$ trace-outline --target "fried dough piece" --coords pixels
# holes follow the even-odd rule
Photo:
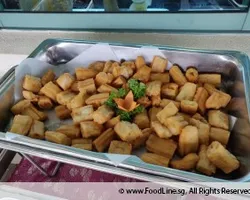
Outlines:
[[[59,104],[64,105],[66,106],[76,95],[75,93],[68,91],[65,91],[61,92],[56,95],[56,99]]]
[[[163,97],[169,98],[171,99],[175,99],[179,91],[178,90],[178,85],[175,83],[166,83],[168,84],[164,84],[161,89],[161,93]]]
[[[186,100],[193,100],[193,98],[196,92],[196,88],[197,88],[196,84],[187,82],[182,88],[176,98],[177,101]]]
[[[149,152],[151,152],[155,153],[159,155],[161,155],[170,159],[172,158],[176,150],[177,146],[177,145],[173,140],[169,139],[164,139],[160,138],[155,135],[151,134],[146,142],[146,147]]]
[[[145,65],[143,66],[141,66],[133,76],[133,78],[141,81],[145,83],[148,82],[150,78],[151,68]]]
[[[96,92],[96,88],[94,79],[92,78],[88,79],[87,79],[83,81],[79,81],[78,84],[78,88],[80,92],[84,92],[84,91],[88,93],[88,94],[92,94]]]
[[[189,125],[184,128],[183,128],[181,133],[179,137],[179,152],[181,156],[184,156],[190,153],[196,153],[198,149],[199,145],[199,139],[198,130],[195,126],[191,126]]]
[[[196,170],[200,172],[209,176],[211,176],[211,175],[216,173],[216,169],[215,165],[210,162],[207,156],[207,148],[209,148],[205,145],[201,145],[200,147],[199,154],[199,160],[196,166]]]
[[[58,118],[62,120],[67,119],[71,117],[71,110],[67,109],[67,107],[63,105],[60,105],[55,108],[56,115]]]
[[[198,80],[198,73],[197,69],[196,69],[193,67],[189,68],[186,70],[186,71],[185,75],[187,80],[190,82],[196,83]]]
[[[121,141],[113,140],[110,144],[109,148],[108,153],[117,154],[126,154],[130,155],[132,152],[132,145],[126,142]]]
[[[24,115],[30,116],[31,118],[35,120],[42,121],[46,120],[48,116],[47,115],[45,112],[40,111],[36,109],[36,107],[31,104],[31,105],[23,110],[21,114]]]
[[[122,76],[118,76],[112,83],[113,86],[117,88],[119,88],[125,85],[126,83],[126,79]]]
[[[167,139],[171,137],[172,137],[172,133],[170,132],[168,128],[163,125],[158,121],[152,121],[151,124],[153,129],[159,138],[162,138]]]
[[[216,141],[213,141],[209,146],[207,150],[207,156],[210,162],[212,162],[217,168],[221,169],[224,173],[228,174],[235,170],[239,168],[240,164],[236,157],[232,154],[226,149],[220,143]]]
[[[145,65],[146,65],[146,64],[145,60],[143,56],[137,56],[135,63],[135,65],[137,70],[141,67]]]
[[[22,100],[20,101],[13,106],[12,105],[11,112],[16,115],[18,114],[21,114],[25,109],[31,106],[31,102],[28,100]]]
[[[210,110],[208,113],[208,121],[211,126],[215,126],[215,127],[224,129],[228,130],[229,128],[229,119],[228,115],[219,110]]]
[[[206,111],[206,102],[208,98],[209,95],[205,88],[201,87],[199,87],[196,92],[195,96],[194,97],[194,102],[195,100],[198,104],[198,111],[202,114],[204,115]]]
[[[98,72],[99,72],[103,71],[105,63],[106,62],[99,61],[98,61],[91,63],[88,67],[88,69],[92,69]]]
[[[157,117],[156,116],[162,109],[163,108],[156,107],[152,107],[150,108],[148,114],[149,112],[149,118],[151,123],[154,121],[158,121]]]
[[[137,103],[145,107],[145,108],[149,107],[152,103],[150,99],[147,97],[146,96],[139,98],[137,101]]]
[[[10,130],[10,132],[15,133],[22,135],[27,135],[30,130],[31,127],[33,122],[32,118],[29,116],[20,115],[16,115],[13,120]]]
[[[165,83],[169,83],[170,81],[170,77],[168,72],[163,72],[165,73],[151,73],[150,76],[150,81],[156,81],[156,80],[160,81],[164,84]]]
[[[151,96],[152,106],[160,106],[161,100],[161,96],[159,95],[155,95],[157,96]]]
[[[160,73],[165,71],[167,67],[168,61],[168,60],[159,56],[154,56],[151,66],[152,68],[152,72],[155,72]]]
[[[57,85],[52,82],[49,82],[47,83],[42,87],[40,91],[46,96],[53,100],[54,102],[58,102],[56,100],[56,95],[61,92],[63,91],[57,86]]]
[[[229,140],[230,134],[230,132],[226,130],[218,128],[211,127],[210,132],[210,142],[215,141],[217,141],[221,143],[222,145],[227,146]]]
[[[68,73],[65,73],[59,76],[59,77],[56,81],[56,82],[64,91],[69,89],[71,87],[75,80],[73,76],[72,75]]]
[[[146,141],[152,132],[152,129],[150,128],[146,128],[142,130],[142,135],[134,140],[134,141],[131,142],[133,149],[137,149],[142,146],[145,146]]]
[[[199,144],[202,144],[209,145],[209,137],[210,129],[210,125],[202,122],[196,119],[192,118],[191,118],[189,122],[190,122],[191,125],[196,126],[198,130]]]
[[[77,95],[72,98],[68,104],[67,102],[67,108],[71,110],[72,109],[78,108],[86,105],[85,104],[86,99],[90,96],[84,91],[82,92],[81,92]]]
[[[221,84],[221,75],[219,74],[199,74],[198,81],[198,82],[203,83],[208,83],[213,85],[218,86]]]
[[[181,103],[181,111],[185,113],[191,114],[195,114],[198,108],[198,106],[197,102],[188,100],[182,100]]]
[[[179,109],[180,109],[180,102],[174,101],[175,100],[165,99],[161,99],[160,106],[160,107],[164,107],[163,108],[169,104],[171,102],[173,102],[175,106]]]
[[[29,75],[25,75],[23,83],[23,88],[28,91],[35,92],[33,93],[38,93],[42,87],[41,79],[37,77]]]
[[[24,99],[28,100],[32,102],[38,102],[39,96],[30,91],[22,91],[22,92]]]
[[[72,139],[80,138],[81,136],[80,130],[79,126],[73,125],[61,125],[57,130],[56,128],[56,132],[59,132],[64,134],[68,137]]]
[[[161,84],[163,84],[159,81],[153,81],[146,84],[146,95],[151,96],[156,96],[161,94]]]
[[[38,105],[41,109],[48,110],[52,108],[53,107],[53,103],[52,103],[51,99],[45,96],[40,96],[38,101]]]
[[[96,90],[100,93],[109,93],[113,91],[115,92],[119,91],[117,89],[107,84],[104,84],[102,85]]]
[[[29,132],[28,136],[35,139],[44,139],[45,137],[45,128],[44,123],[36,120],[34,120]]]
[[[59,132],[50,131],[46,131],[45,134],[45,139],[48,141],[59,144],[66,145],[70,146],[71,144],[71,139],[66,136],[66,135]]]
[[[94,78],[98,73],[99,72],[93,69],[83,68],[76,68],[75,71],[77,80],[80,81],[86,80],[87,79]]]
[[[142,154],[140,158],[142,158],[140,159],[144,161],[144,162],[156,165],[165,166],[163,167],[168,167],[170,159],[163,156],[152,153],[146,153]]]
[[[120,115],[117,116],[109,120],[105,123],[105,127],[108,128],[114,128],[117,123],[120,122]]]
[[[176,83],[180,86],[183,86],[187,81],[186,77],[184,75],[180,69],[177,65],[174,65],[170,68],[169,73],[170,75],[174,81]]]
[[[205,105],[207,109],[219,109],[223,107],[223,108],[227,106],[231,99],[231,96],[221,91],[217,91],[219,92],[213,92],[211,96],[207,99]]]
[[[187,120],[186,122],[183,116],[172,116],[170,117],[165,120],[165,124],[169,130],[172,135],[179,135],[182,131],[183,128],[188,125],[188,124]]]
[[[83,138],[86,138],[97,137],[102,133],[103,127],[103,126],[93,121],[83,121],[85,122],[80,122],[81,132]]]
[[[170,166],[176,169],[183,170],[191,170],[195,168],[197,161],[198,163],[199,157],[198,155],[194,153],[191,153],[187,155],[186,156],[179,160],[173,160],[170,162]]]
[[[220,90],[217,90],[215,86],[211,84],[207,83],[206,84],[205,82],[204,87],[207,91],[210,96],[211,94],[212,96],[213,92],[217,92]]]
[[[178,111],[178,109],[173,102],[170,102],[167,106],[163,107],[165,108],[159,112],[158,112],[156,116],[159,121],[163,124],[165,125],[166,121],[167,118],[171,116],[174,116]]]
[[[73,109],[71,115],[73,119],[74,123],[74,124],[78,124],[83,121],[93,120],[93,116],[94,110],[92,105],[87,105],[89,106],[85,106],[78,108]]]
[[[115,126],[114,129],[117,134],[123,141],[130,142],[134,140],[142,135],[142,132],[136,124],[125,121],[120,121],[122,122],[118,122]]]
[[[111,108],[106,105],[103,105],[99,107],[98,108],[97,110],[93,112],[93,120],[99,124],[103,124],[109,120],[111,119],[114,114],[114,112]]]
[[[149,128],[150,127],[150,123],[148,115],[146,109],[144,112],[137,114],[134,118],[133,122],[141,129]]]
[[[93,105],[94,107],[98,107],[105,103],[105,102],[109,97],[109,93],[101,93],[93,95],[86,99],[85,103],[88,105]]]
[[[95,79],[96,85],[100,86],[101,85],[105,84],[109,84],[111,83],[113,79],[113,74],[112,77],[106,73],[104,72],[100,72],[96,75]]]
[[[47,84],[49,82],[54,81],[55,77],[55,76],[54,72],[50,69],[42,76],[41,81],[41,82],[43,86]]]
[[[110,129],[105,130],[100,136],[93,141],[93,144],[95,148],[98,152],[102,152],[108,148],[110,144],[114,139],[115,137],[115,133],[113,129],[109,128]]]
[[[78,139],[72,139],[72,145],[79,144],[92,144],[92,139],[80,138],[76,138]]]

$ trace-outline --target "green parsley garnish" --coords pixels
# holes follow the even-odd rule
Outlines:
[[[145,96],[146,90],[146,85],[144,83],[140,82],[139,81],[134,79],[130,79],[128,82],[129,89],[132,90],[133,94],[135,99],[138,99],[144,96]]]

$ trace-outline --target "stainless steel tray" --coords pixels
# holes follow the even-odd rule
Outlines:
[[[188,172],[147,164],[143,162],[136,156],[132,156],[120,163],[114,163],[109,160],[105,154],[101,153],[91,152],[33,139],[23,136],[12,138],[6,138],[5,133],[12,118],[12,116],[9,110],[13,103],[14,99],[13,95],[14,91],[14,75],[15,67],[11,68],[0,81],[0,147],[11,150],[56,160],[72,164],[93,168],[99,170],[126,176],[151,181],[181,180],[186,181],[204,181],[208,182],[219,181],[246,181],[250,180],[250,132],[249,117],[242,118],[238,116],[235,126],[231,134],[229,144],[230,150],[237,156],[241,163],[241,167],[236,171],[229,175],[225,175],[219,172],[213,177],[206,176],[193,172]],[[245,94],[239,94],[246,100],[247,105],[244,109],[249,112],[250,99],[249,88],[249,61],[248,56],[241,52],[229,51],[215,51],[187,49],[163,46],[158,46],[170,61],[177,63],[182,67],[195,66],[202,72],[217,72],[222,74],[224,89],[234,97],[240,93],[232,89],[235,81],[242,81],[244,85]],[[78,41],[49,39],[45,41],[29,56],[58,66],[59,68],[61,63],[65,63],[77,56],[87,47],[92,46],[95,42]],[[139,48],[146,45],[135,45],[109,44],[114,48]]]

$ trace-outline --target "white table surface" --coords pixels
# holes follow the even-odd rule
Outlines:
[[[27,55],[15,54],[0,54],[0,77],[1,77],[12,67],[18,64],[23,61],[26,57],[27,59]]]

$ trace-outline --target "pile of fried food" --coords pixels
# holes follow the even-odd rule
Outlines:
[[[143,57],[139,56],[135,61],[126,61],[121,63],[110,61],[92,63],[88,68],[80,67],[75,69],[75,75],[65,73],[56,78],[52,70],[47,71],[41,78],[27,75],[23,78],[23,99],[13,106],[11,110],[15,115],[10,132],[26,135],[32,138],[41,139],[86,150],[101,152],[107,151],[111,153],[122,154],[131,154],[133,150],[146,147],[147,152],[141,155],[141,159],[148,163],[183,170],[194,170],[207,175],[214,175],[217,168],[227,174],[239,168],[239,160],[226,149],[230,137],[229,124],[229,116],[222,110],[227,106],[231,99],[230,95],[218,89],[221,84],[221,74],[199,74],[195,67],[189,67],[184,73],[176,63],[167,71],[168,60],[158,56],[154,57],[152,63],[146,63]],[[73,118],[72,125],[61,125],[58,129],[45,131],[44,122],[47,118],[46,110],[50,110],[55,107],[56,116],[62,120]]]

